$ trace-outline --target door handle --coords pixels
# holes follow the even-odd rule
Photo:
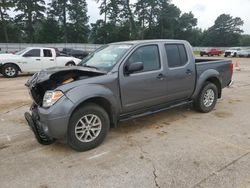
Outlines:
[[[156,78],[160,80],[164,80],[166,77],[164,74],[160,73]]]
[[[54,59],[50,59],[50,61],[54,61]]]
[[[194,72],[192,70],[188,69],[186,70],[186,74],[190,75]]]
[[[42,59],[37,59],[35,60],[40,61]]]

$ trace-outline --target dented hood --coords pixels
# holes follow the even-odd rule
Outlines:
[[[86,74],[87,75],[92,74],[97,76],[100,75],[106,74],[106,72],[94,69],[95,68],[89,68],[81,66],[71,66],[67,67],[55,67],[42,70],[41,71],[36,73],[29,79],[25,85],[30,88],[35,86],[36,85],[49,80],[53,77],[54,78],[56,78],[58,74],[62,75],[70,73],[78,73],[82,75],[84,75],[85,72]]]
[[[49,90],[53,90],[62,85],[63,85],[76,81],[90,78],[100,76],[106,74],[106,72],[100,71],[93,68],[89,68],[80,66],[73,66],[69,67],[55,67],[47,69],[45,69],[35,74],[29,79],[25,85],[29,88],[29,92],[35,104],[39,105],[41,106],[45,92]]]

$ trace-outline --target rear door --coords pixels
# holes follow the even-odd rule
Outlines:
[[[41,49],[37,49],[39,48],[35,49],[31,49],[27,51],[27,52],[23,54],[22,59],[22,68],[23,66],[22,71],[25,72],[36,72],[40,70],[41,70],[42,66],[41,65]]]
[[[188,56],[185,45],[181,43],[173,44],[169,43],[171,44],[165,44],[165,51],[166,59],[165,63],[168,65],[167,80],[167,93],[169,98],[167,99],[170,101],[177,100],[181,100],[188,99],[192,94],[195,88],[196,76],[195,68],[195,64]]]
[[[158,44],[150,44],[148,45],[143,45],[136,48],[128,57],[120,67],[119,73],[119,77],[121,96],[122,102],[123,112],[128,112],[132,111],[137,110],[155,105],[160,104],[166,100],[166,76],[165,67],[162,63],[162,59],[160,56],[160,52]],[[127,75],[124,72],[125,66],[134,62],[142,62],[145,68],[141,71]]]
[[[50,49],[42,49],[42,52],[43,56],[41,61],[42,65],[42,67],[43,69],[53,67],[57,66],[56,65],[55,52]]]

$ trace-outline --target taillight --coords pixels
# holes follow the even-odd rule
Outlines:
[[[230,66],[231,76],[233,75],[234,68],[234,64],[232,62]]]

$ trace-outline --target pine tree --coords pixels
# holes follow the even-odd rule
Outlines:
[[[68,15],[69,13],[70,29],[70,35],[69,35],[71,43],[72,42],[76,42],[78,43],[83,42],[87,42],[89,31],[88,21],[89,17],[87,15],[87,5],[86,0],[70,0],[69,8]]]
[[[63,28],[64,38],[64,42],[68,43],[68,24],[67,22],[68,18],[67,18],[69,7],[69,0],[51,0],[51,3],[49,3],[50,7],[50,13],[54,15],[54,16],[58,18],[58,20],[62,26]]]
[[[0,11],[1,23],[3,30],[6,44],[7,42],[8,44],[9,40],[7,27],[8,23],[9,18],[10,19],[6,11],[10,9],[10,8],[14,6],[14,4],[12,0],[0,0]]]
[[[44,0],[15,0],[16,6],[15,11],[18,12],[20,11],[22,13],[19,13],[16,17],[16,21],[21,23],[23,26],[24,31],[26,32],[27,38],[27,39],[30,43],[34,41],[34,35],[35,31],[34,30],[34,23],[43,18],[44,18],[44,13],[46,9]]]

